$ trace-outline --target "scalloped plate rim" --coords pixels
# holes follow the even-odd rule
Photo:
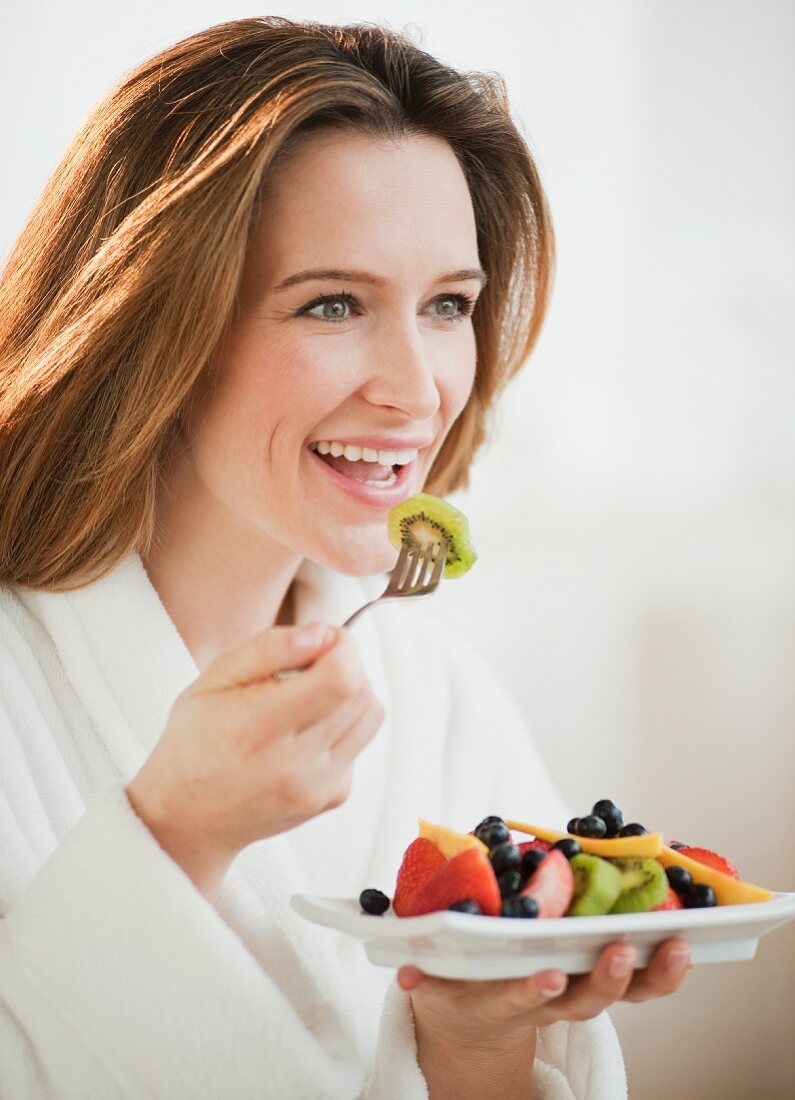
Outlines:
[[[545,918],[538,920],[511,920],[442,911],[416,917],[398,918],[390,910],[381,917],[361,913],[357,898],[297,893],[290,898],[291,907],[304,918],[316,924],[335,929],[365,942],[376,940],[404,941],[417,937],[434,937],[447,931],[455,943],[466,941],[474,946],[480,941],[485,949],[493,947],[489,942],[504,939],[541,943],[546,940],[591,941],[609,935],[639,934],[646,932],[669,932],[737,928],[739,932],[745,925],[763,925],[758,937],[795,916],[795,892],[775,892],[776,896],[768,901],[720,906],[707,909],[684,909],[590,917]]]

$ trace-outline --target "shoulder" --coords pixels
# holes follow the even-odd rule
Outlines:
[[[23,659],[41,654],[52,649],[52,641],[44,625],[35,611],[29,591],[14,585],[0,584],[0,652],[6,660]]]
[[[46,633],[39,621],[24,601],[24,597],[16,586],[0,584],[0,651],[4,667],[10,662],[32,655],[37,645],[46,639]]]
[[[16,586],[0,585],[0,713],[13,714],[18,718],[28,708],[40,709],[62,682],[65,674],[59,655],[47,630],[26,597],[26,592]]]

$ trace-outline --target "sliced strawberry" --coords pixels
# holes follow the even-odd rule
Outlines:
[[[568,859],[558,848],[549,851],[520,893],[535,899],[539,907],[539,917],[561,917],[567,912],[573,896],[574,888],[574,876]]]
[[[740,875],[736,867],[726,858],[708,849],[698,847],[684,846],[677,849],[680,855],[686,856],[727,875],[739,881]]]
[[[683,908],[683,903],[678,894],[669,885],[668,894],[662,903],[649,911],[673,910]]]
[[[410,916],[414,896],[418,888],[438,871],[448,861],[433,841],[418,836],[406,849],[398,873],[393,902],[393,910],[397,916]]]
[[[446,909],[455,902],[470,898],[478,904],[483,914],[497,917],[501,911],[501,899],[499,887],[489,859],[482,850],[473,848],[463,851],[446,862],[435,874],[420,885],[411,899],[407,910],[402,915],[415,916]]]
[[[522,854],[527,850],[535,849],[547,852],[552,849],[552,844],[548,842],[538,839],[533,839],[528,841],[520,843],[518,847]]]

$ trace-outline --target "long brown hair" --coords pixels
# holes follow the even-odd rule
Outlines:
[[[487,414],[500,390],[526,359],[536,340],[545,313],[553,266],[553,237],[546,201],[529,148],[511,117],[505,84],[499,74],[455,71],[422,50],[403,34],[372,24],[339,26],[267,16],[218,24],[179,42],[134,69],[97,104],[79,129],[16,242],[0,281],[0,581],[57,591],[78,587],[102,576],[134,549],[144,554],[153,538],[156,484],[183,412],[206,383],[210,360],[232,312],[258,205],[273,167],[306,132],[327,126],[348,126],[375,137],[436,136],[448,142],[462,166],[473,202],[480,258],[489,278],[473,315],[478,360],[473,394],[438,454],[426,488],[441,495],[466,484],[469,464],[487,432]]]

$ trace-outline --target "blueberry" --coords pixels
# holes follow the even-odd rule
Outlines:
[[[376,889],[364,889],[359,896],[359,903],[363,912],[373,915],[381,915],[390,907],[390,899],[382,892]]]
[[[627,837],[644,835],[648,834],[648,830],[640,824],[636,823],[630,823],[621,828],[618,834],[619,837]]]
[[[578,835],[580,819],[574,816],[568,823],[566,827],[566,832],[573,835]]]
[[[606,837],[611,838],[616,836],[623,825],[623,817],[622,812],[610,799],[603,799],[596,802],[592,809],[592,814],[602,818],[606,826]]]
[[[534,898],[527,896],[517,896],[508,898],[503,901],[502,910],[502,916],[513,918],[534,918],[538,917],[539,909],[538,904]]]
[[[476,915],[480,915],[482,911],[477,902],[470,898],[467,898],[456,902],[448,906],[448,910]]]
[[[494,822],[483,827],[475,830],[475,835],[490,849],[494,848],[509,841],[510,839],[510,833],[504,822]]]
[[[582,849],[574,838],[567,837],[558,841],[553,845],[553,849],[557,849],[563,852],[563,853],[569,861],[574,856],[581,853]]]
[[[680,842],[675,842],[669,842],[668,846],[673,850],[678,850],[685,847],[689,847],[689,845],[684,844]]]
[[[502,899],[518,894],[521,887],[521,876],[518,870],[504,871],[497,879]]]
[[[579,824],[579,835],[583,837],[600,839],[605,837],[607,833],[607,827],[605,822],[601,817],[594,815],[589,815],[580,819]]]
[[[669,884],[678,895],[683,895],[692,884],[692,877],[689,871],[682,867],[674,865],[666,869],[666,874]]]
[[[709,885],[697,883],[692,883],[685,894],[682,900],[685,908],[693,908],[712,907],[717,905],[717,899],[713,888]]]
[[[500,817],[495,815],[491,815],[484,818],[476,827],[474,831],[476,835],[482,830],[493,824],[500,824],[505,825],[505,821]]]
[[[521,872],[522,878],[525,880],[531,876],[546,856],[546,851],[532,848],[526,850],[522,853]]]
[[[517,846],[510,843],[503,843],[491,849],[489,856],[494,872],[498,876],[504,872],[509,871],[518,870],[521,863],[521,854]]]

